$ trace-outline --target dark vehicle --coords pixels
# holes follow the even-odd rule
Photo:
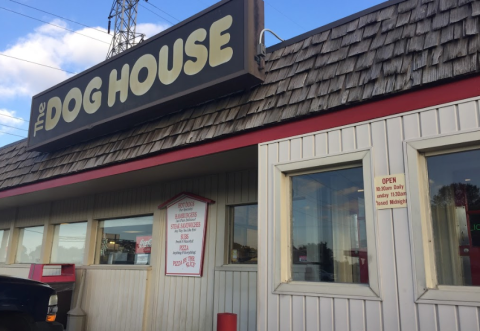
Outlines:
[[[63,331],[63,325],[55,321],[57,310],[57,296],[55,291],[49,285],[36,281],[6,276],[0,276],[0,331]]]

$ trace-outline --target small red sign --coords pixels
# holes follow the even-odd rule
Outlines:
[[[136,239],[136,254],[151,254],[152,237],[153,236],[137,236]]]

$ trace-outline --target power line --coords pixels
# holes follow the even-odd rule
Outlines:
[[[4,124],[0,123],[0,127],[2,127],[2,126],[11,128],[24,131],[28,132],[28,130],[12,126],[11,126]]]
[[[75,31],[55,24],[51,23],[32,17],[15,11],[2,7],[0,7],[0,9],[1,9],[20,15],[34,20],[39,21],[43,23],[51,25],[56,27],[73,33],[78,34],[91,39],[110,45],[110,43],[81,33]]]
[[[47,65],[31,61],[19,58],[12,56],[7,55],[2,53],[0,53],[1,56],[3,56],[21,61],[27,62],[29,63],[38,65],[52,69],[58,70],[61,71],[72,74],[76,74],[76,73],[61,69],[61,68],[54,67]]]
[[[155,12],[144,6],[140,3],[139,4],[139,5],[152,13],[164,20],[173,25],[174,25],[176,24],[163,17]]]
[[[38,8],[33,7],[23,3],[13,0],[8,0],[10,1],[21,5],[38,11],[57,17],[71,22],[76,24],[81,25],[85,27],[90,28],[103,33],[108,34],[107,32],[84,24],[55,14],[42,10]]]
[[[165,11],[156,6],[149,2],[146,2],[149,4],[162,12],[174,19],[180,22],[180,20],[174,17]]]
[[[270,6],[282,15],[300,27],[306,30],[308,28],[306,28],[295,21],[288,16],[272,5],[268,2],[267,1],[263,1]]]
[[[6,134],[19,137],[24,138],[26,138],[26,136],[23,136],[19,135],[6,132],[2,131],[0,131],[1,134]]]
[[[12,116],[4,114],[1,114],[0,112],[0,116],[3,116],[12,118],[17,119],[28,123],[30,122],[22,118]]]

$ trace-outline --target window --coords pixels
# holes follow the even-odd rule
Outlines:
[[[69,263],[82,264],[84,256],[87,227],[87,222],[82,222],[78,223],[68,223],[56,225],[54,231],[54,235],[51,256],[51,263]]]
[[[143,216],[119,219],[105,220],[99,222],[98,238],[97,243],[97,253],[96,264],[127,264],[146,265],[150,264],[150,258],[152,239],[152,232],[153,216]]]
[[[33,227],[23,228],[19,229],[19,236],[16,256],[15,263],[41,263],[41,254],[43,238],[44,226]]]
[[[230,257],[229,264],[257,264],[258,234],[257,216],[258,210],[256,203],[255,205],[251,205],[235,206],[231,207],[230,240]]]
[[[439,285],[449,285],[480,286],[480,149],[426,157],[428,173],[430,199],[431,217],[433,232],[437,281]]]
[[[278,164],[274,166],[274,197],[272,202],[273,220],[272,229],[275,229],[272,251],[275,269],[274,273],[275,293],[280,293],[340,296],[379,297],[375,232],[375,217],[373,201],[371,155],[369,150],[320,158]]]
[[[413,259],[416,266],[416,294],[418,302],[445,301],[460,301],[480,304],[480,236],[478,231],[480,227],[480,132],[467,132],[406,142],[409,197],[409,208],[414,250]]]
[[[362,166],[354,168],[320,172],[315,172],[291,177],[292,269],[292,281],[300,281],[351,283],[368,283],[367,240],[366,235],[363,175]]]
[[[6,261],[7,254],[8,250],[8,246],[9,236],[10,231],[8,230],[0,230],[0,263],[5,263]]]

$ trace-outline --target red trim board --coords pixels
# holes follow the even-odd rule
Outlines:
[[[308,133],[351,124],[383,117],[473,97],[480,96],[480,75],[461,80],[420,90],[413,91],[376,101],[369,102],[361,105],[349,107],[341,110],[328,113],[319,112],[319,115],[292,122],[277,125],[205,143],[168,152],[138,160],[131,161],[85,172],[5,190],[0,192],[0,199],[82,182],[143,169],[169,163],[249,146],[269,141]]]

